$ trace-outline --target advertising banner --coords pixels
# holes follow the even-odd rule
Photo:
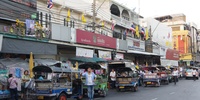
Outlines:
[[[111,52],[109,51],[102,51],[98,50],[99,58],[102,58],[107,60],[111,60]]]
[[[128,49],[130,50],[141,51],[145,51],[145,42],[138,39],[127,39],[128,45]]]
[[[120,53],[117,53],[115,57],[115,61],[116,60],[124,59],[124,54]]]
[[[87,57],[92,58],[94,54],[94,50],[87,49],[83,48],[76,47],[76,56],[81,57]]]
[[[91,45],[96,46],[109,48],[116,49],[116,44],[117,46],[116,42],[116,39],[111,37],[99,34],[97,34],[90,32],[85,31],[77,29],[76,34],[76,41],[77,43]]]

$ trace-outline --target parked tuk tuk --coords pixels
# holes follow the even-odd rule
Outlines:
[[[168,85],[169,84],[169,80],[172,78],[167,74],[166,70],[167,71],[166,67],[162,66],[155,66],[159,69],[158,74],[160,77],[161,84],[162,83],[164,83]]]
[[[160,78],[158,74],[156,73],[158,73],[158,69],[155,67],[144,67],[143,69],[145,72],[143,79],[143,83],[146,88],[148,85],[153,85],[159,87],[160,85]]]
[[[33,68],[34,75],[35,89],[34,93],[33,93],[30,95],[37,96],[43,96],[45,100],[67,100],[67,96],[68,97],[74,98],[78,100],[82,99],[82,83],[80,79],[75,76],[76,73],[81,73],[78,71],[74,71],[70,69],[66,68],[59,67],[54,65],[50,66],[46,66],[40,65]]]
[[[126,67],[127,68],[118,68],[116,71],[117,76],[116,79],[116,87],[117,91],[126,90],[130,90],[134,92],[136,92],[138,89],[138,82],[137,75],[132,72],[134,71],[130,68]]]
[[[106,72],[105,74],[105,69],[104,67],[99,65],[100,64],[94,63],[87,63],[79,65],[79,69],[83,71],[81,72],[85,72],[89,66],[90,67],[91,67],[96,75],[97,75],[96,82],[95,80],[94,94],[100,96],[106,97],[108,89],[107,84],[107,80],[108,80]],[[85,78],[82,78],[83,84],[84,84],[83,89],[83,94],[86,95],[87,95],[87,86],[85,86],[85,80],[86,82]]]

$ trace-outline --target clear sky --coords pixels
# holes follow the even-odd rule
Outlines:
[[[126,6],[131,9],[136,8],[136,10],[134,11],[138,12],[139,10],[137,9],[140,8],[140,10],[140,14],[145,17],[150,17],[166,15],[170,14],[183,13],[185,14],[187,18],[187,22],[193,22],[197,24],[199,29],[200,27],[200,0],[115,0],[116,1]],[[140,7],[139,7],[139,3],[140,5]],[[140,1],[140,3],[138,2]]]

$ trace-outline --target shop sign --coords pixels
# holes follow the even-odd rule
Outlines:
[[[77,43],[91,45],[96,46],[109,48],[116,49],[116,44],[117,46],[116,42],[116,39],[111,37],[99,34],[97,34],[90,32],[85,31],[77,29],[76,34],[76,41]]]
[[[145,42],[138,39],[127,39],[128,45],[128,49],[130,50],[141,51],[145,51]]]
[[[124,59],[124,54],[120,53],[117,53],[115,57],[115,61],[116,60]]]
[[[165,59],[166,57],[166,52],[167,48],[163,47],[160,47],[160,52],[161,58]]]
[[[153,45],[153,53],[158,54],[160,54],[160,47],[159,46]]]
[[[109,51],[99,51],[101,50],[98,51],[99,57],[100,58],[102,58],[107,60],[111,60],[111,52]]]
[[[166,59],[173,60],[179,60],[179,52],[175,50],[171,49],[167,49],[166,54]]]
[[[127,45],[127,41],[125,40],[117,39],[117,49],[122,50],[128,50]]]
[[[81,57],[87,57],[92,58],[94,54],[94,50],[87,49],[83,48],[76,47],[76,56]]]

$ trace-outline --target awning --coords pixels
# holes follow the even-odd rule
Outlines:
[[[162,56],[155,53],[152,53],[140,51],[128,50],[127,53],[131,53],[138,54],[147,55],[160,56]]]
[[[4,38],[3,41],[2,49],[1,52],[6,53],[10,53],[25,54],[30,54],[31,51],[34,54],[47,54],[56,55],[57,53],[57,45],[53,44],[46,43],[40,42],[36,42],[23,40],[13,39],[8,38]]]

